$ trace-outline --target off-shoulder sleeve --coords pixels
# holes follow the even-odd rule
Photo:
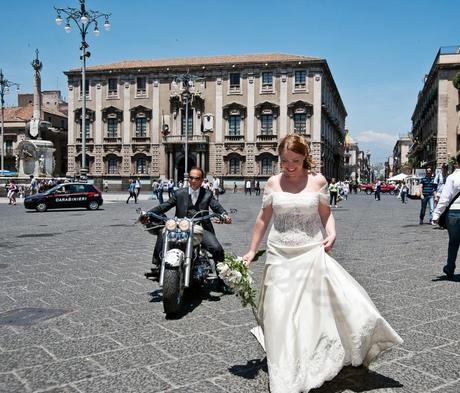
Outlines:
[[[329,204],[329,195],[328,184],[326,183],[321,189],[319,193],[319,198],[320,202],[325,204]]]
[[[272,204],[273,195],[273,191],[272,190],[269,186],[265,186],[264,189],[262,201],[262,208],[266,208],[268,206]]]

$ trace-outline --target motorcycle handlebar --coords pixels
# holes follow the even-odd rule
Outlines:
[[[194,216],[190,219],[194,222],[199,222],[211,219],[212,218],[218,218],[222,220],[224,219],[224,216],[219,214],[214,213],[208,214],[204,216],[196,217],[199,213],[209,212],[205,210],[202,211],[198,211],[196,214],[195,212]],[[165,218],[164,216],[161,216],[151,211],[146,211],[148,212],[140,212],[141,217],[142,216],[149,216],[157,219],[160,221],[166,222],[169,218]]]

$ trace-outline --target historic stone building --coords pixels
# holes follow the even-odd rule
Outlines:
[[[199,164],[210,175],[216,174],[225,181],[240,181],[244,179],[263,180],[278,171],[277,140],[291,131],[301,134],[308,139],[317,168],[327,177],[341,178],[343,174],[343,152],[339,146],[344,141],[346,111],[326,60],[312,57],[279,54],[224,56],[145,61],[126,61],[113,64],[87,67],[87,112],[86,117],[87,157],[89,176],[97,181],[103,178],[123,188],[129,177],[138,177],[145,180],[161,177],[182,180],[185,167],[185,130],[188,129],[188,167]],[[79,68],[65,73],[68,77],[69,125],[68,144],[69,176],[78,175],[81,163],[81,76]],[[178,77],[188,73],[193,82],[185,90]],[[183,92],[189,90],[191,97],[187,115]]]
[[[339,178],[339,180],[346,180],[358,184],[368,182],[370,181],[370,175],[371,171],[370,164],[370,152],[364,153],[359,147],[358,143],[354,141],[348,129],[346,129],[345,139],[342,148],[343,148],[344,164],[344,174],[343,178]]]
[[[409,155],[409,150],[412,144],[411,138],[407,135],[402,137],[397,140],[393,149],[392,162],[390,167],[394,176],[402,172],[407,174],[411,174],[411,170],[408,165]]]
[[[41,95],[42,106],[41,113],[41,119],[49,122],[53,130],[43,130],[41,135],[42,139],[52,141],[56,150],[54,155],[55,163],[54,175],[65,177],[67,170],[67,142],[68,138],[67,131],[67,103],[62,99],[60,91],[51,90],[53,91],[43,91]],[[20,142],[26,139],[27,127],[33,115],[33,94],[18,94],[18,106],[6,108],[4,110],[4,124],[5,156],[4,167],[8,170],[18,171],[18,166],[16,148]]]
[[[455,76],[460,70],[460,46],[455,47],[443,47],[439,50],[421,91],[419,93],[417,103],[412,118],[412,137],[414,142],[409,152],[409,158],[413,159],[415,167],[422,167],[431,166],[435,169],[448,162],[449,156],[454,157],[456,152],[460,149],[460,93],[452,83]]]

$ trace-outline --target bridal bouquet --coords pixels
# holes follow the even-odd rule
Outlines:
[[[226,285],[230,287],[241,300],[243,307],[251,306],[254,316],[256,316],[255,312],[256,308],[256,291],[252,286],[253,282],[252,273],[245,264],[242,258],[226,252],[224,261],[217,264],[217,268],[219,273],[219,277],[223,280]],[[262,256],[265,252],[265,250],[259,250],[254,257],[253,262]]]

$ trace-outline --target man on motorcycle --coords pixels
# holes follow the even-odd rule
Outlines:
[[[214,197],[212,191],[201,187],[205,176],[204,171],[198,167],[192,167],[189,172],[189,187],[185,187],[178,190],[172,194],[168,201],[164,202],[153,208],[149,211],[159,214],[165,213],[175,206],[176,210],[175,217],[192,217],[196,212],[210,209],[215,213],[222,215],[225,223],[231,223],[231,217],[229,217],[226,211]],[[216,237],[214,229],[210,220],[202,221],[203,233],[203,239],[202,243],[205,249],[211,253],[216,264],[224,260],[224,251]],[[161,260],[160,255],[163,249],[163,236],[159,235],[156,242],[153,257],[154,268],[152,268],[152,273],[147,274],[151,277],[158,277]],[[224,286],[220,284],[221,290]]]

